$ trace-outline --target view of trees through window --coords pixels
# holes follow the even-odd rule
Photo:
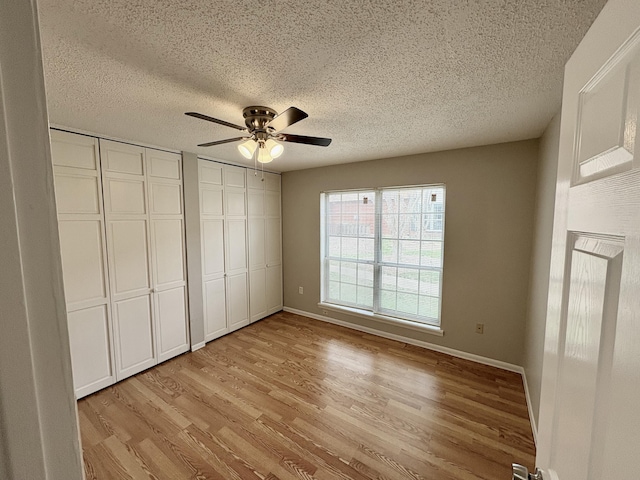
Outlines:
[[[324,302],[359,308],[386,315],[439,325],[443,258],[445,187],[440,185],[323,193],[324,209]]]

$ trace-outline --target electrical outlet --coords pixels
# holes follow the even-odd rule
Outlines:
[[[483,334],[484,332],[484,324],[481,323],[477,323],[476,326],[476,330],[475,330],[477,334]]]
[[[303,294],[303,287],[301,286],[299,286],[299,294]]]

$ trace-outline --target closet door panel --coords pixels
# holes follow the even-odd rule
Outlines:
[[[199,160],[199,180],[202,186],[206,184],[212,185],[223,186],[223,165],[218,163],[211,162],[203,160]]]
[[[247,194],[248,202],[248,216],[264,216],[264,191],[257,191],[249,189]]]
[[[223,207],[223,191],[219,188],[213,187],[201,186],[200,198],[201,206],[201,214],[206,215],[212,215],[221,216],[224,214]]]
[[[145,188],[144,181],[119,178],[106,178],[105,182],[108,193],[106,200],[106,204],[107,212],[112,215],[130,215],[135,214],[142,215],[146,215]]]
[[[249,265],[251,269],[264,267],[266,262],[265,249],[265,222],[264,218],[249,218]]]
[[[101,158],[104,170],[115,173],[122,173],[134,175],[144,175],[144,148],[136,146],[113,141],[105,140],[100,139],[101,151]]]
[[[266,262],[268,266],[281,263],[281,222],[280,218],[266,218],[266,233],[265,237],[266,251]]]
[[[281,214],[280,209],[280,193],[276,192],[266,191],[265,194],[265,214],[268,216],[275,216],[280,217]]]
[[[155,294],[157,304],[158,326],[158,361],[161,362],[187,350],[188,345],[187,322],[186,316],[185,287],[182,286],[177,288],[162,291]]]
[[[79,399],[115,382],[115,361],[112,338],[113,332],[107,262],[102,189],[103,191],[98,138],[51,130],[51,147],[62,264],[75,395]]]
[[[162,362],[189,349],[186,301],[186,286],[184,224],[182,190],[182,157],[178,154],[149,149],[145,149],[145,154],[147,173],[147,187],[149,198],[150,240],[152,267],[152,279],[156,335],[157,362]]]
[[[147,149],[146,154],[149,176],[152,177],[177,180],[181,180],[181,158],[179,154],[175,154],[152,149]]]
[[[148,249],[147,228],[145,220],[118,220],[110,222],[109,237],[111,246],[110,250],[112,257],[113,294],[118,295],[139,293],[140,291],[146,293],[150,287],[148,256]]]
[[[114,324],[116,335],[116,354],[119,361],[118,381],[139,372],[156,364],[154,348],[154,333],[152,320],[151,299],[149,294],[124,300],[115,303],[114,314]]]
[[[80,397],[113,383],[113,368],[111,354],[111,344],[110,340],[111,334],[106,304],[68,313],[68,324],[74,384],[77,395]]]
[[[178,184],[152,183],[150,185],[150,194],[151,214],[164,215],[182,215],[182,195],[181,186]]]
[[[221,219],[202,220],[202,233],[203,241],[202,245],[203,255],[203,274],[206,276],[223,274],[225,270],[224,255],[224,221]]]
[[[227,249],[228,253],[227,266],[227,273],[236,270],[247,269],[246,219],[234,219],[232,220],[227,220],[227,233],[228,245]]]
[[[81,302],[104,299],[107,295],[102,223],[99,219],[94,220],[59,220],[59,231],[66,302],[70,305]]]
[[[226,216],[246,216],[245,199],[245,195],[244,190],[240,191],[225,191],[226,211]]]
[[[184,251],[183,236],[183,221],[179,218],[175,219],[158,219],[152,220],[152,228],[153,248],[156,270],[156,287],[161,288],[176,282],[184,282],[185,272],[183,255]]]
[[[283,305],[282,296],[282,269],[280,264],[276,266],[271,266],[266,268],[266,298],[268,314],[271,314],[281,310]]]
[[[265,190],[268,191],[281,192],[281,176],[277,174],[269,173],[265,173],[264,178]]]
[[[234,330],[243,326],[249,323],[248,312],[247,277],[245,272],[227,276],[229,312],[229,326],[230,330]]]
[[[70,167],[86,170],[95,171],[99,169],[98,160],[98,156],[97,139],[93,137],[54,130],[50,131],[51,139],[51,143],[52,161],[54,165]]]
[[[214,339],[227,332],[226,293],[225,278],[222,277],[203,282],[204,293],[205,333],[205,341],[209,341]]]
[[[58,214],[101,214],[100,199],[101,195],[99,183],[99,178],[95,175],[91,175],[75,174],[70,172],[64,173],[59,170],[56,173],[55,183],[56,189],[56,204]]]
[[[246,187],[245,183],[246,173],[246,169],[242,167],[226,166],[224,168],[224,183],[225,187],[234,187],[242,189]]]
[[[264,317],[267,315],[267,304],[266,291],[267,287],[266,270],[263,266],[262,268],[250,270],[250,288],[249,292],[251,321],[254,321]]]

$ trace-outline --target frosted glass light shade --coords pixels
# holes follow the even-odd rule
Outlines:
[[[248,159],[251,159],[257,147],[257,142],[251,139],[238,145],[238,149],[243,156]]]
[[[284,149],[283,145],[282,145],[278,143],[272,139],[268,139],[270,140],[267,140],[265,145],[269,153],[272,158],[278,158],[283,153]]]
[[[268,163],[272,161],[273,159],[269,152],[267,148],[264,147],[259,149],[257,161],[261,163]]]

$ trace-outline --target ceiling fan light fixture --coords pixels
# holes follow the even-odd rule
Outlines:
[[[258,153],[257,161],[264,164],[265,163],[270,163],[273,159],[273,158],[270,154],[266,146],[260,146]]]
[[[238,145],[238,149],[244,158],[251,159],[258,145],[253,139],[251,139]]]
[[[267,140],[265,146],[268,151],[270,156],[274,159],[277,158],[282,155],[284,149],[283,145],[277,142],[272,139],[268,139],[270,140]]]

